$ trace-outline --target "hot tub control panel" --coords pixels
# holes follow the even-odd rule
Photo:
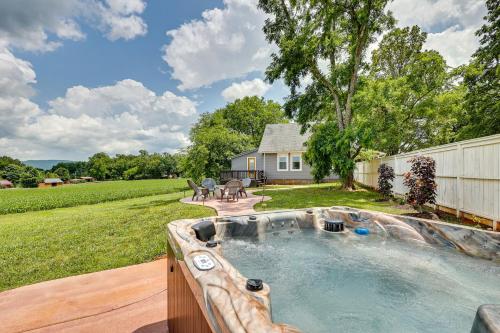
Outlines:
[[[209,256],[205,255],[198,255],[193,258],[193,262],[196,268],[199,270],[205,271],[213,269],[215,265],[213,261]]]

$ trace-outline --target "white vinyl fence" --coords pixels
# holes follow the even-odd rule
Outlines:
[[[376,188],[378,179],[377,169],[381,163],[385,163],[394,168],[396,178],[392,185],[394,193],[402,195],[406,193],[407,189],[403,184],[403,174],[409,171],[411,165],[407,162],[412,156],[420,155],[432,157],[436,162],[437,204],[457,210],[457,216],[462,212],[492,220],[495,227],[495,221],[500,221],[500,135],[491,136],[454,143],[387,157],[366,162],[358,162],[355,177],[357,182]]]

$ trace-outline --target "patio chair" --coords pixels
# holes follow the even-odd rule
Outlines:
[[[202,191],[192,180],[188,179],[187,182],[191,189],[193,189],[194,192],[192,197],[192,201],[194,201],[195,197],[197,201],[201,196],[203,200],[203,201],[207,198],[207,194]]]
[[[248,197],[245,189],[249,187],[250,187],[251,183],[251,178],[245,178],[241,181],[242,185],[242,186],[239,191],[240,196],[244,195],[242,194],[244,193],[246,197]]]
[[[216,184],[215,180],[211,178],[206,178],[202,181],[201,185],[205,188],[208,189],[209,195],[211,192],[213,196],[214,194]]]
[[[231,180],[225,184],[224,191],[225,196],[227,197],[227,201],[228,201],[231,196],[233,201],[234,200],[238,201],[238,197],[239,191],[242,186],[241,181],[237,180]]]

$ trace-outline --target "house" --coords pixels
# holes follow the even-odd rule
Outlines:
[[[62,186],[63,185],[63,181],[59,178],[46,178],[43,183],[39,183],[38,186],[39,188],[52,187]]]
[[[2,180],[4,179],[0,180],[0,189],[12,188],[14,187],[13,183],[8,180]]]
[[[286,124],[270,124],[266,126],[262,139],[258,148],[235,156],[231,160],[231,171],[223,171],[221,174],[221,180],[226,180],[226,178],[244,178],[249,177],[253,179],[259,180],[265,177],[268,184],[305,184],[313,182],[313,178],[311,174],[311,168],[304,160],[304,154],[306,150],[305,144],[311,134],[310,132],[300,133],[300,125],[293,123]],[[332,175],[324,180],[327,181],[338,179],[337,175]]]

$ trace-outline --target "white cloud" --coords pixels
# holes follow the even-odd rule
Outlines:
[[[197,118],[196,104],[185,97],[178,96],[168,91],[158,96],[141,83],[133,80],[122,80],[113,85],[95,88],[76,86],[68,89],[65,96],[49,101],[49,110],[42,110],[29,99],[32,94],[31,85],[36,82],[36,77],[30,63],[17,58],[4,47],[0,49],[0,152],[19,158],[34,158],[61,157],[73,159],[83,159],[96,152],[103,151],[111,154],[136,152],[140,149],[172,152],[189,144],[188,133],[190,126]]]
[[[444,57],[449,65],[456,66],[466,63],[479,44],[478,39],[475,35],[476,30],[483,24],[483,18],[486,13],[485,1],[458,0],[423,0],[419,1],[409,0],[396,0],[389,5],[389,9],[393,11],[400,27],[406,26],[417,25],[421,27],[424,31],[428,32],[428,38],[424,48],[434,49],[440,52]]]
[[[5,47],[0,46],[0,139],[13,134],[18,124],[27,122],[32,117],[38,115],[40,111],[37,105],[31,102],[29,98],[33,93],[31,85],[36,82],[36,77],[30,63],[17,58]]]
[[[141,14],[145,9],[146,5],[143,0],[106,0],[108,6],[99,3],[96,8],[97,17],[100,19],[99,27],[105,34],[107,38],[113,41],[120,39],[128,40],[133,39],[139,36],[144,36],[147,32],[147,25],[137,14]]]
[[[453,26],[440,33],[429,34],[426,42],[424,46],[426,48],[437,50],[447,60],[447,64],[454,67],[467,63],[472,55],[478,47],[479,43],[477,38],[475,35],[476,28],[461,29],[457,26]]]
[[[43,52],[52,51],[62,45],[62,40],[79,40],[86,38],[77,21],[84,21],[102,31],[107,38],[111,40],[123,39],[127,40],[144,35],[147,31],[147,26],[139,15],[145,10],[145,0],[108,0],[104,2],[97,0],[47,0],[41,1],[17,0],[15,1],[0,1],[0,40],[12,47],[18,48],[29,51],[38,51]]]
[[[226,101],[233,101],[242,98],[246,96],[262,96],[269,90],[271,86],[260,79],[256,79],[252,80],[249,80],[231,84],[230,86],[223,90],[221,94]]]
[[[220,80],[241,77],[252,71],[262,71],[268,65],[271,48],[265,39],[262,29],[265,18],[264,14],[257,9],[257,0],[224,0],[224,9],[217,8],[204,11],[200,20],[195,20],[182,25],[178,28],[167,32],[168,36],[172,37],[172,41],[164,47],[164,54],[163,58],[173,70],[172,77],[180,81],[179,89],[193,89],[209,85]]]

